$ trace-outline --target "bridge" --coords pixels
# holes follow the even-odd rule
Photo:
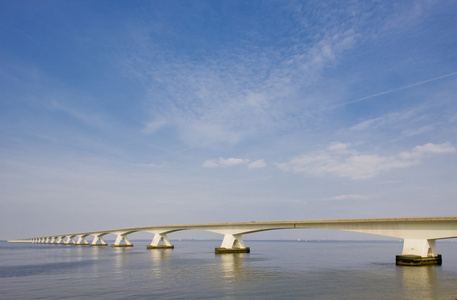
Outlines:
[[[148,232],[154,234],[151,244],[146,247],[150,249],[170,249],[175,247],[169,241],[168,234],[179,231],[188,230],[202,230],[217,233],[224,235],[221,246],[215,249],[215,253],[219,254],[228,253],[249,253],[251,249],[244,244],[243,235],[263,231],[285,229],[327,229],[357,232],[403,239],[404,241],[402,254],[396,256],[396,263],[400,265],[419,265],[442,264],[441,255],[437,254],[436,240],[440,239],[457,238],[457,217],[423,217],[419,218],[390,218],[356,219],[310,220],[284,221],[262,221],[176,225],[151,226],[126,228],[106,230],[41,236],[17,240],[9,240],[9,242],[20,242],[73,245],[108,246],[103,237],[108,234],[113,234],[117,236],[111,247],[133,247],[127,236],[136,232]],[[86,239],[92,237],[91,242]]]

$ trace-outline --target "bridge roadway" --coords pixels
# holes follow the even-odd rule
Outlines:
[[[250,253],[250,248],[245,246],[242,235],[268,230],[289,229],[330,229],[357,232],[399,238],[404,240],[402,255],[397,255],[396,260],[397,264],[408,265],[441,264],[441,255],[437,254],[436,245],[436,239],[457,238],[457,217],[452,217],[389,218],[361,219],[306,220],[286,221],[262,221],[176,225],[151,226],[126,228],[44,236],[15,240],[13,242],[21,242],[78,245],[103,246],[107,245],[103,238],[106,234],[113,234],[117,236],[115,242],[110,246],[115,247],[133,247],[132,243],[128,240],[128,235],[137,232],[149,232],[154,234],[151,244],[146,247],[150,249],[174,248],[167,237],[169,233],[185,230],[203,230],[218,233],[224,235],[221,247],[215,249],[215,253]],[[94,237],[90,243],[85,239],[89,236]]]

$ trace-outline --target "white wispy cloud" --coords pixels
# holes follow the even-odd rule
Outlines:
[[[249,163],[249,159],[233,158],[226,158],[228,159],[222,158],[218,158],[220,159],[213,159],[207,160],[203,163],[203,167],[207,167],[211,168],[216,167],[228,167],[240,165],[245,165]]]
[[[361,201],[365,201],[370,199],[370,196],[357,194],[342,194],[344,195],[331,196],[333,197],[326,198],[326,200],[337,201],[356,200]]]
[[[416,146],[412,150],[403,152],[392,156],[385,156],[374,154],[362,154],[354,150],[350,149],[350,144],[334,143],[323,150],[314,152],[309,154],[305,154],[292,158],[289,162],[276,164],[278,168],[286,172],[309,174],[315,176],[319,176],[330,175],[340,177],[349,178],[355,180],[372,178],[381,173],[400,168],[405,168],[420,163],[425,156],[433,154],[438,154],[455,153],[457,149],[448,142],[441,144],[434,144],[430,143],[420,146]]]
[[[262,168],[266,167],[266,162],[262,159],[258,159],[260,160],[257,160],[249,164],[248,167],[250,169],[255,169]]]
[[[252,162],[248,159],[234,158],[221,158],[217,159],[213,159],[207,160],[203,163],[203,167],[209,168],[226,167],[230,167],[242,165],[247,165],[249,169],[255,169],[262,168],[266,167],[266,162],[262,159],[257,160]]]
[[[408,137],[428,134],[435,132],[442,134],[452,127],[456,123],[455,118],[455,111],[454,106],[449,104],[454,102],[455,88],[450,89],[444,88],[439,93],[427,94],[423,94],[423,101],[417,103],[413,106],[396,110],[392,112],[384,113],[373,118],[363,120],[349,128],[351,131],[360,132],[368,132],[373,135],[373,131],[394,130],[400,134]],[[457,75],[457,73],[451,73],[450,75],[438,77],[433,80],[436,80]],[[457,81],[453,78],[454,83]]]
[[[416,108],[411,110],[407,111],[394,112],[382,115],[378,117],[371,119],[365,120],[351,127],[351,130],[358,131],[369,130],[376,129],[384,127],[390,127],[397,126],[403,122],[411,121],[411,119],[416,118],[421,113],[418,108]]]
[[[167,121],[163,118],[158,118],[156,119],[155,119],[146,124],[144,128],[143,129],[143,133],[147,134],[151,134],[157,131],[163,127],[167,124]]]
[[[139,165],[142,167],[157,168],[162,168],[166,166],[168,164],[164,163],[160,164],[150,163],[147,163]]]
[[[258,135],[263,132],[273,132],[277,129],[292,127],[291,116],[301,114],[306,109],[301,92],[308,87],[314,86],[320,79],[327,67],[337,65],[343,52],[353,47],[356,42],[358,34],[351,26],[335,22],[306,34],[300,33],[286,37],[283,45],[273,45],[268,49],[259,45],[253,40],[230,52],[222,51],[203,59],[194,60],[185,55],[167,55],[168,51],[159,45],[140,29],[131,35],[143,37],[135,39],[141,52],[132,51],[124,62],[125,68],[144,83],[148,90],[146,107],[150,107],[150,121],[146,122],[143,132],[152,134],[166,124],[176,129],[179,138],[187,144],[202,147],[214,145],[235,145],[248,138]],[[157,51],[163,51],[163,56],[157,57]],[[293,22],[301,24],[298,19]]]
[[[442,144],[438,144],[428,143],[424,145],[414,147],[411,151],[407,152],[402,152],[398,155],[401,159],[410,160],[419,159],[426,155],[427,154],[439,154],[452,153],[456,152],[456,148],[452,146],[449,142],[447,142]]]

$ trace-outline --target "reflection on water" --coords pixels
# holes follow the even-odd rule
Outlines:
[[[242,253],[232,253],[230,254],[218,255],[217,258],[220,258],[220,265],[222,272],[222,277],[230,280],[243,278],[244,270],[243,260],[246,254]]]
[[[114,271],[116,274],[120,274],[124,272],[126,268],[128,268],[130,260],[130,256],[128,252],[129,248],[114,247],[113,251],[115,255],[114,258],[114,263],[113,267]]]
[[[172,254],[173,250],[174,249],[149,249],[148,254],[150,258],[151,264],[150,263],[151,273],[151,277],[156,279],[164,277],[166,278],[169,273],[169,268],[167,268],[167,266],[169,262],[170,255]]]
[[[76,247],[81,249],[81,251],[87,250],[86,254],[87,256],[87,252],[89,253],[89,257],[94,260],[98,261],[102,260],[103,255],[105,252],[105,247],[99,246],[78,246]],[[96,276],[100,276],[101,272],[103,272],[103,269],[101,269],[101,264],[95,263],[97,264],[93,264],[91,272]]]
[[[176,249],[145,249],[149,241],[143,244],[136,242],[133,248],[46,245],[0,244],[0,299],[58,299],[68,297],[83,299],[117,299],[214,299],[336,299],[457,299],[457,256],[454,245],[440,246],[445,260],[443,266],[415,267],[397,267],[394,263],[394,255],[401,251],[397,244],[339,243],[318,243],[251,242],[252,252],[217,255],[213,252],[214,246],[218,246],[219,242],[176,242]]]
[[[147,252],[149,252],[151,259],[154,263],[161,263],[167,260],[173,250],[171,249],[151,249]]]
[[[401,266],[397,267],[398,272],[397,276],[401,282],[402,287],[404,295],[404,299],[431,299],[435,298],[439,294],[437,280],[437,271],[441,268],[438,266],[420,266],[422,267],[414,266]]]
[[[229,254],[217,255],[215,257],[217,262],[216,266],[219,270],[221,280],[225,282],[255,282],[267,279],[274,279],[277,275],[278,269],[263,265],[259,259],[252,258],[250,254],[240,253],[233,253]]]

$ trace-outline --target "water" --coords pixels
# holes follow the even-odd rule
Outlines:
[[[443,265],[427,267],[403,267],[394,265],[395,255],[401,253],[402,242],[323,242],[245,241],[253,253],[214,255],[214,248],[220,246],[221,241],[173,241],[175,250],[146,250],[147,241],[134,241],[134,248],[119,248],[12,243],[0,242],[0,299],[280,299],[457,299],[457,242],[437,242],[438,252],[443,255]]]

